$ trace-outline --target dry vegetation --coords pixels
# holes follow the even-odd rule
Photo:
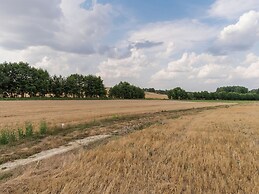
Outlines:
[[[152,112],[156,112],[164,110],[176,110],[218,105],[219,103],[197,103],[185,102],[165,101],[159,100],[155,101],[141,100],[83,100],[79,101],[73,100],[69,101],[49,100],[44,101],[0,101],[0,129],[16,129],[19,127],[24,127],[25,122],[31,122],[34,126],[39,124],[41,121],[46,120],[49,125],[54,125],[59,126],[63,123],[68,124],[76,124],[90,121],[100,118],[111,117],[118,115],[125,115]]]
[[[259,104],[254,104],[204,111],[193,115],[186,115],[176,119],[169,119],[147,128],[113,140],[104,144],[94,147],[89,150],[82,150],[78,153],[73,153],[29,166],[11,178],[9,176],[1,183],[0,190],[4,193],[100,193],[258,193],[259,187],[258,161],[259,135]]]
[[[168,99],[168,96],[164,94],[160,94],[149,92],[145,92],[145,98],[150,99]]]

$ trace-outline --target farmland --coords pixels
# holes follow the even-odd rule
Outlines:
[[[35,125],[38,125],[42,120],[46,120],[50,126],[60,126],[62,123],[67,124],[75,124],[92,121],[92,120],[110,117],[114,117],[119,115],[140,114],[138,113],[156,112],[168,110],[174,110],[195,108],[200,107],[219,105],[223,103],[199,103],[187,102],[167,101],[157,100],[155,101],[139,100],[72,100],[68,101],[60,100],[51,101],[51,100],[40,101],[0,101],[0,129],[9,129],[23,127],[26,122],[30,122]]]
[[[257,193],[259,187],[258,156],[259,146],[258,142],[259,136],[259,103],[253,103],[239,105],[205,109],[193,109],[184,113],[180,111],[153,113],[155,117],[148,116],[156,121],[140,130],[123,135],[116,136],[108,141],[73,152],[29,165],[8,174],[0,183],[0,190],[4,193],[83,193],[199,193]],[[166,101],[163,108],[162,102],[152,101],[145,101],[146,109],[137,108],[137,101],[128,101],[135,104],[135,109],[140,113],[164,110],[167,106],[167,110],[209,106],[214,104],[176,102]],[[116,102],[110,101],[123,108],[121,114],[134,114],[120,101]],[[121,126],[131,122],[126,120]],[[172,103],[172,107],[168,107],[167,103]]]

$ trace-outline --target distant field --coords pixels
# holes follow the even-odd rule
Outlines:
[[[108,117],[114,117],[120,115],[138,114],[141,113],[156,112],[166,110],[176,110],[219,105],[223,103],[208,103],[204,102],[200,103],[196,102],[182,102],[178,101],[152,100],[96,100],[77,101],[75,100],[67,101],[62,100],[48,101],[42,101],[0,101],[0,129],[23,127],[26,122],[30,122],[37,126],[42,120],[46,120],[49,125],[55,125],[59,126],[63,123],[68,124],[75,124]]]
[[[134,132],[125,136],[115,138],[104,144],[88,149],[83,149],[77,153],[71,153],[67,155],[55,157],[29,166],[19,173],[16,178],[7,178],[0,186],[0,190],[4,193],[117,193],[252,193],[258,193],[259,187],[259,127],[259,104],[250,104],[206,110],[196,114],[184,115],[178,118],[168,118],[140,131]],[[171,103],[176,106],[180,103]]]
[[[163,94],[159,94],[150,92],[145,92],[145,98],[150,99],[168,99],[168,96]]]

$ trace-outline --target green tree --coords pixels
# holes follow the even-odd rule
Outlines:
[[[85,94],[86,97],[91,97],[89,98],[98,97],[102,97],[106,96],[106,91],[103,82],[103,80],[99,77],[93,75],[89,75],[84,77],[84,87],[83,87]]]
[[[109,97],[123,99],[141,99],[145,98],[145,95],[144,90],[143,90],[140,88],[130,84],[127,82],[120,82],[120,83],[111,88],[110,87],[109,93]]]
[[[58,76],[54,75],[50,81],[50,91],[54,96],[55,97],[59,97],[57,98],[61,97],[64,93],[64,83],[65,81],[63,77],[62,76]]]
[[[187,92],[183,89],[179,87],[177,87],[173,89],[168,91],[168,95],[167,93],[169,99],[182,100],[187,99],[188,97]]]

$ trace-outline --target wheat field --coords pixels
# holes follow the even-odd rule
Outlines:
[[[27,167],[14,177],[1,183],[0,190],[4,193],[108,193],[255,193],[259,192],[259,153],[259,119],[259,104],[254,104],[219,109],[207,110],[195,115],[188,115],[175,119],[169,119],[142,130],[130,134],[126,136],[115,138],[108,142],[95,147],[48,160]]]
[[[51,126],[60,126],[62,123],[67,124],[75,124],[87,122],[98,119],[102,119],[119,115],[128,115],[146,113],[163,111],[164,110],[171,110],[188,109],[193,108],[215,106],[223,104],[224,103],[204,103],[171,101],[159,100],[47,100],[43,101],[39,100],[33,101],[27,100],[29,101],[0,101],[0,129],[16,129],[20,127],[24,127],[25,123],[29,122],[36,126],[42,121],[46,121]]]

